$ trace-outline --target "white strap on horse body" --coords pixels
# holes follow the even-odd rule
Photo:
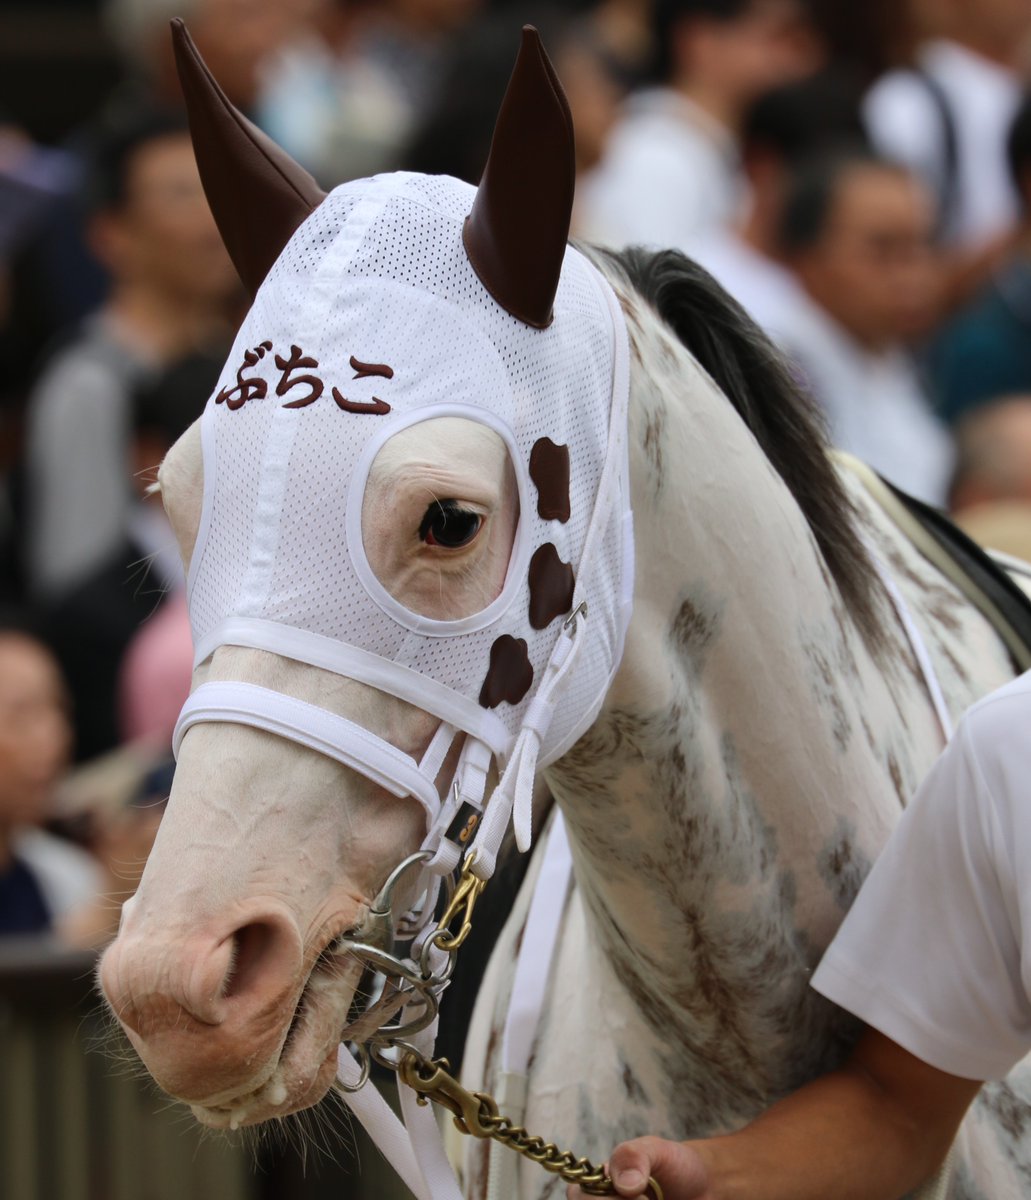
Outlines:
[[[942,688],[925,641],[899,588],[870,539],[864,538],[868,554],[891,601],[911,647],[917,664],[923,678],[944,738],[946,742],[951,739],[954,729],[953,721],[946,702]]]
[[[562,812],[555,808],[547,838],[543,861],[534,889],[522,936],[510,1001],[501,1043],[500,1070],[494,1095],[500,1110],[516,1125],[523,1125],[526,1106],[529,1062],[544,1006],[548,979],[555,955],[569,886],[572,876],[572,860]],[[489,1154],[487,1200],[507,1200],[517,1194],[516,1181],[519,1158],[504,1146],[493,1142]]]

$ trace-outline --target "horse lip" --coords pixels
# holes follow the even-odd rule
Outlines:
[[[234,1113],[243,1114],[257,1110],[265,1114],[253,1120],[244,1114],[239,1119],[239,1124],[250,1124],[282,1114],[279,1110],[291,1097],[289,1088],[282,1078],[276,1079],[284,1069],[292,1069],[291,1053],[298,1030],[310,1037],[317,1037],[317,1029],[302,1027],[306,1013],[311,1014],[312,1023],[317,1023],[328,1005],[331,1013],[333,1003],[331,981],[344,979],[339,973],[333,973],[333,960],[326,956],[340,935],[327,940],[315,958],[299,996],[275,1061],[261,1080],[248,1086],[247,1092],[223,1091],[189,1102],[196,1115],[203,1123],[223,1125],[232,1119]],[[335,1062],[339,1040],[335,1031],[332,1041],[300,1095],[306,1095],[314,1087],[319,1075],[331,1057]],[[313,992],[313,982],[317,985],[320,976],[327,981],[321,996]],[[337,1031],[345,1025],[346,1012],[338,1023],[328,1022]],[[303,1072],[302,1079],[308,1077],[308,1072]],[[282,1095],[275,1094],[282,1088]]]
[[[221,1093],[201,1101],[191,1101],[191,1109],[202,1124],[232,1130],[285,1115],[318,1102],[332,1084],[332,1074],[318,1095],[312,1095],[318,1088],[320,1079],[331,1062],[335,1067],[339,1041],[336,1031],[343,1022],[333,1020],[333,1000],[310,996],[309,985],[317,970],[313,968],[282,1044],[278,1058],[262,1082],[243,1093]],[[297,1038],[306,1039],[309,1045],[302,1043],[297,1051]],[[329,1029],[329,1045],[324,1044]]]
[[[257,1125],[276,1117],[283,1117],[318,1102],[332,1085],[337,1059],[337,1049],[335,1044],[326,1054],[310,1077],[301,1079],[300,1084],[292,1094],[285,1080],[272,1078],[260,1088],[231,1102],[214,1105],[191,1103],[191,1110],[198,1121],[208,1127],[235,1131],[246,1126]],[[316,1094],[321,1077],[330,1067],[330,1074],[324,1087]]]

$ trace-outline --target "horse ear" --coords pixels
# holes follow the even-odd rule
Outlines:
[[[313,178],[231,104],[203,61],[182,20],[176,17],[171,23],[176,62],[186,106],[194,150],[207,199],[228,252],[245,287],[253,296],[293,233],[326,196]]]
[[[463,235],[466,252],[477,275],[493,298],[508,312],[535,329],[549,326],[569,231],[575,181],[573,124],[567,100],[535,28],[525,25],[517,60],[496,122],[490,153]]]

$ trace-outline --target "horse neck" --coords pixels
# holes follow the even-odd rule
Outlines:
[[[690,354],[648,315],[631,328],[643,360],[663,364],[655,373],[638,370],[630,418],[631,472],[637,564],[634,613],[622,666],[608,698],[607,712],[675,711],[679,689],[687,686],[702,723],[718,729],[740,728],[768,746],[789,744],[799,723],[832,739],[834,719],[813,683],[812,656],[870,658],[820,552],[800,507],[730,403]]]
[[[854,836],[858,855],[874,852],[890,819],[867,741],[843,747],[841,724],[858,729],[875,665],[843,605],[800,509],[729,402],[659,321],[629,314],[635,372],[629,421],[637,566],[634,613],[621,668],[597,723],[547,775],[567,820],[577,876],[593,926],[622,973],[660,979],[681,999],[698,984],[689,976],[707,921],[716,943],[713,916],[740,901],[741,930],[789,955],[823,943],[841,915],[819,861],[842,818]],[[721,978],[721,986],[739,986],[732,975],[753,965],[741,954]],[[864,786],[876,793],[869,818],[862,817]],[[835,804],[823,803],[828,787],[841,789]],[[645,373],[641,362],[659,363],[659,370]]]

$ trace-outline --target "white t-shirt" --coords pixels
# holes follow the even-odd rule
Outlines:
[[[977,1080],[1002,1078],[1031,1048],[1031,777],[1031,676],[1030,672],[977,703],[962,720],[956,734],[920,789],[878,860],[813,979],[813,987],[922,1059],[946,1073]]]
[[[96,900],[104,889],[104,875],[98,862],[91,854],[75,845],[35,827],[21,827],[16,831],[12,840],[13,851],[32,871],[43,894],[52,918],[59,919]]]
[[[1009,129],[1022,97],[1021,82],[1017,74],[954,42],[941,40],[927,43],[920,51],[920,69],[937,84],[952,122],[956,149],[955,191],[945,231],[948,242],[974,248],[1008,229],[1018,217],[1018,200],[1007,163],[1006,145]],[[864,103],[864,118],[871,138],[879,152],[912,168],[940,198],[945,187],[946,153],[943,113],[926,80],[913,71],[899,70],[884,76],[873,86]]]
[[[730,133],[685,97],[670,89],[653,89],[636,95],[628,102],[625,114],[610,136],[603,161],[587,179],[578,183],[580,234],[616,247],[632,244],[656,248],[685,249],[702,230],[732,224],[741,212],[744,190],[736,144]]]
[[[732,229],[714,229],[693,239],[686,247],[686,252],[708,271],[746,310],[753,319],[767,334],[775,339],[787,316],[796,305],[807,302],[800,285],[790,271],[754,248]]]

